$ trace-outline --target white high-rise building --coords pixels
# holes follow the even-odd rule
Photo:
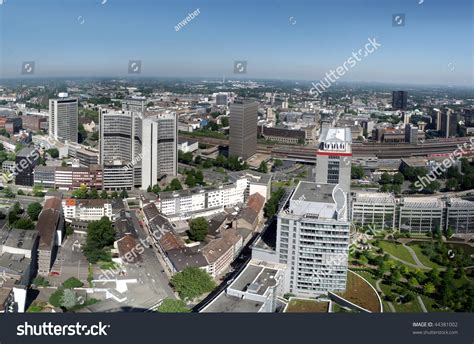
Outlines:
[[[67,93],[59,93],[59,98],[49,100],[49,136],[59,141],[64,142],[66,141],[78,143],[78,99],[68,97]]]
[[[351,178],[352,142],[352,137],[350,128],[343,128],[323,127],[321,130],[316,162],[316,183],[326,184],[339,184],[345,193],[349,194]]]
[[[163,113],[156,115],[143,118],[143,126],[142,137],[143,141],[142,160],[142,175],[141,179],[142,185],[142,189],[146,189],[150,186],[155,185],[161,177],[173,177],[177,175],[177,161],[178,157],[177,148],[177,117],[175,113]]]
[[[309,182],[300,182],[294,192],[278,214],[277,231],[277,253],[279,263],[286,264],[286,268],[283,288],[285,293],[290,293],[303,297],[314,297],[332,291],[344,291],[346,287],[348,264],[350,229],[350,224],[348,220],[347,196],[338,185],[324,184]]]
[[[144,189],[158,183],[158,179],[164,176],[170,177],[177,175],[177,123],[176,114],[167,112],[148,116],[140,112],[126,111],[101,110],[100,137],[100,162],[104,169],[104,189],[113,190],[130,189],[134,187],[140,187]]]

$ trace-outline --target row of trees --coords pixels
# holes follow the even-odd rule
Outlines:
[[[264,213],[267,218],[269,218],[275,215],[278,210],[278,206],[281,199],[285,194],[285,190],[284,188],[280,188],[275,191],[271,193],[271,197],[270,198],[266,203],[264,207]]]

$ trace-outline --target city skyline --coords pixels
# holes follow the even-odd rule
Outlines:
[[[6,0],[0,8],[3,29],[0,38],[2,48],[0,78],[63,77],[189,77],[270,79],[319,81],[324,75],[340,65],[369,38],[375,38],[382,45],[379,51],[366,57],[344,75],[337,82],[370,82],[472,86],[472,38],[468,35],[472,27],[472,4],[468,1],[458,1],[454,4],[447,4],[440,1],[421,2],[405,1],[382,4],[370,1],[368,6],[358,2],[339,1],[308,4],[304,1],[280,2],[275,7],[268,0],[256,3],[223,4],[213,1],[198,2],[188,1],[179,4],[142,1],[135,5],[125,1],[94,1],[74,2],[59,7],[60,1],[44,1],[40,4],[26,0],[11,2]],[[34,75],[21,75],[21,68],[24,61],[35,61]],[[234,61],[247,61],[246,74],[234,74]],[[406,15],[406,26],[393,27],[392,14]],[[139,74],[129,74],[128,63],[135,60],[141,62]],[[177,31],[175,27],[198,8],[199,12]],[[166,12],[159,9],[166,6]],[[35,15],[41,10],[42,16]]]

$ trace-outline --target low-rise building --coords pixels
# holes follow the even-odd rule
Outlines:
[[[242,238],[235,229],[229,229],[222,232],[220,236],[212,240],[202,248],[202,252],[208,263],[208,272],[215,278],[227,271],[233,261],[240,251],[243,245]]]
[[[206,313],[240,312],[249,313],[266,312],[271,313],[276,311],[278,306],[277,296],[283,295],[283,283],[285,266],[281,264],[252,260],[230,285],[217,297],[200,311]]]
[[[178,150],[182,151],[184,153],[192,152],[196,151],[199,147],[198,145],[198,141],[193,139],[181,137],[179,137],[178,140]]]
[[[107,199],[77,199],[70,198],[62,200],[62,205],[65,218],[67,222],[76,221],[98,221],[104,216],[108,218],[112,221],[114,221],[120,216],[120,212],[124,207],[122,200],[118,199],[111,200]]]
[[[373,225],[375,228],[383,230],[387,229],[391,230],[395,229],[397,206],[396,200],[393,194],[385,193],[358,192],[353,196],[351,214],[353,223],[360,226]]]
[[[414,197],[405,197],[400,200],[399,223],[399,229],[416,233],[430,232],[437,229],[442,230],[444,225],[443,216],[444,204],[439,198],[433,197],[424,197],[420,198]]]
[[[88,167],[74,167],[70,166],[66,167],[58,166],[36,166],[34,172],[34,184],[52,188],[67,189],[67,190],[78,189],[81,185],[85,185],[89,188],[94,188],[100,191],[103,187],[103,173],[102,168],[98,165],[92,165]]]

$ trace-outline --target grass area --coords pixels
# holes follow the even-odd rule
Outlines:
[[[415,252],[418,258],[421,262],[424,265],[431,268],[435,268],[439,269],[442,267],[441,266],[434,262],[430,260],[428,256],[427,256],[422,252],[422,248],[418,245],[414,244],[408,246],[413,249]]]
[[[28,313],[38,313],[42,312],[47,303],[42,301],[33,301],[26,311]]]
[[[371,286],[362,278],[351,271],[349,271],[347,277],[347,285],[345,293],[337,293],[342,297],[347,300],[355,304],[372,312],[380,312],[380,306],[378,296]]]
[[[426,308],[428,312],[446,312],[445,310],[441,310],[435,300],[423,295],[421,295],[421,297]]]
[[[392,243],[387,241],[380,241],[379,243],[379,247],[380,247],[387,253],[398,258],[403,260],[404,261],[412,264],[416,264],[408,250],[400,244],[396,243]]]
[[[99,267],[103,270],[114,269],[118,267],[119,266],[115,263],[111,261],[109,262],[99,261],[101,262],[98,262]]]
[[[292,298],[288,304],[285,312],[290,313],[327,313],[329,310],[329,302],[319,301],[314,300],[300,299]]]
[[[333,313],[359,313],[358,311],[354,310],[349,310],[345,308],[344,308],[339,305],[335,303],[333,303]]]
[[[423,311],[415,295],[415,299],[411,301],[406,303],[402,303],[392,302],[393,305],[397,312],[404,313],[422,313]]]

